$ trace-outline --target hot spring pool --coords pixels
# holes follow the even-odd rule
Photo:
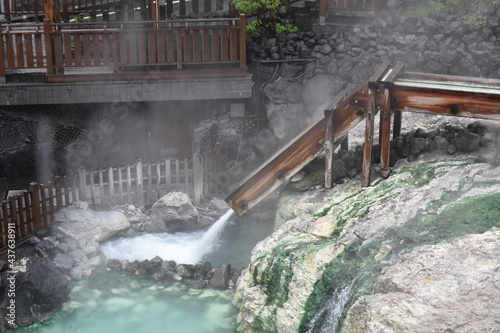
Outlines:
[[[219,291],[211,289],[191,289],[180,283],[164,286],[154,281],[149,277],[140,277],[124,272],[108,271],[104,265],[95,269],[91,276],[76,282],[68,303],[55,317],[43,323],[8,331],[9,332],[66,333],[222,333],[235,332],[234,326],[237,312],[231,304],[233,290]],[[208,245],[209,249],[201,255],[191,253],[188,249],[199,250],[206,231],[180,234],[155,234],[129,240],[117,239],[108,244],[103,244],[107,254],[118,259],[142,260],[158,254],[163,260],[175,260],[179,263],[194,263],[209,260],[214,267],[223,264],[230,264],[236,268],[244,267],[249,263],[251,251],[257,242],[268,236],[273,230],[273,221],[254,221],[246,217],[233,217],[217,231],[217,237]],[[171,256],[167,253],[176,254]]]

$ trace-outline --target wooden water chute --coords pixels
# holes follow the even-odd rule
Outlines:
[[[394,137],[400,136],[402,112],[418,112],[496,120],[500,120],[500,80],[404,72],[404,65],[399,63],[392,66],[390,62],[385,62],[371,78],[350,93],[342,92],[338,95],[323,116],[297,136],[287,145],[271,157],[259,168],[242,181],[236,190],[225,199],[240,216],[253,207],[269,194],[287,182],[290,178],[321,153],[325,151],[325,188],[332,188],[333,153],[347,135],[348,131],[366,118],[364,153],[362,175],[362,186],[369,186],[374,132],[374,121],[376,114],[380,112],[380,122],[379,141],[381,148],[381,174],[386,177],[390,174],[389,161],[390,153],[391,119],[395,119],[392,132]]]

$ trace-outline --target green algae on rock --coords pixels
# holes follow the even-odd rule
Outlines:
[[[312,319],[333,293],[347,285],[351,288],[349,298],[341,312],[339,323],[343,322],[347,311],[358,298],[372,293],[373,285],[383,268],[394,263],[399,255],[424,244],[435,244],[461,235],[480,233],[499,227],[500,177],[500,168],[493,169],[487,164],[475,163],[475,158],[459,158],[423,160],[418,163],[402,163],[396,166],[393,174],[387,180],[377,179],[370,188],[360,189],[358,178],[329,190],[311,190],[299,193],[288,190],[282,192],[281,205],[282,217],[287,217],[270,237],[258,244],[252,253],[252,262],[244,272],[238,284],[233,303],[241,310],[238,319],[238,331],[243,332],[307,332]]]

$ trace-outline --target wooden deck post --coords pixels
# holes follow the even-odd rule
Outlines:
[[[379,134],[380,138],[381,156],[381,168],[380,172],[381,176],[385,178],[389,176],[390,171],[389,167],[390,153],[390,138],[391,116],[391,89],[386,87],[383,93],[383,102],[381,107],[380,118],[380,130]]]
[[[374,119],[376,110],[375,101],[376,87],[370,81],[368,91],[368,102],[365,112],[366,121],[365,134],[364,155],[363,159],[362,172],[362,186],[366,187],[370,185],[371,162],[372,158],[373,139],[374,131]]]
[[[57,210],[63,208],[62,191],[62,177],[58,176],[56,176],[55,178],[55,182],[56,200],[56,206]]]
[[[325,110],[325,118],[326,122],[325,133],[325,142],[324,146],[325,156],[325,188],[329,189],[333,187],[333,168],[334,150],[333,148],[335,139],[334,130],[334,118],[333,113],[334,115],[334,110]]]
[[[29,190],[30,196],[31,206],[33,222],[33,228],[35,232],[40,231],[43,227],[43,223],[41,213],[41,208],[40,206],[41,204],[39,188],[38,184],[34,182],[32,182],[29,186]]]

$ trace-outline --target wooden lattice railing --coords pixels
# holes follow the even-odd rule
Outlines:
[[[188,68],[200,71],[217,71],[219,76],[224,77],[224,70],[246,72],[246,18],[242,14],[240,18],[228,19],[149,21],[113,23],[51,23],[46,20],[44,24],[22,25],[5,25],[1,27],[0,38],[0,76],[5,76],[6,72],[37,68],[46,69],[48,81],[67,80],[78,80],[109,79],[148,72],[157,73],[150,78],[158,78],[158,75],[170,76],[179,74],[179,70]],[[84,72],[72,77],[68,75],[89,68],[95,70],[95,75],[89,75]]]

